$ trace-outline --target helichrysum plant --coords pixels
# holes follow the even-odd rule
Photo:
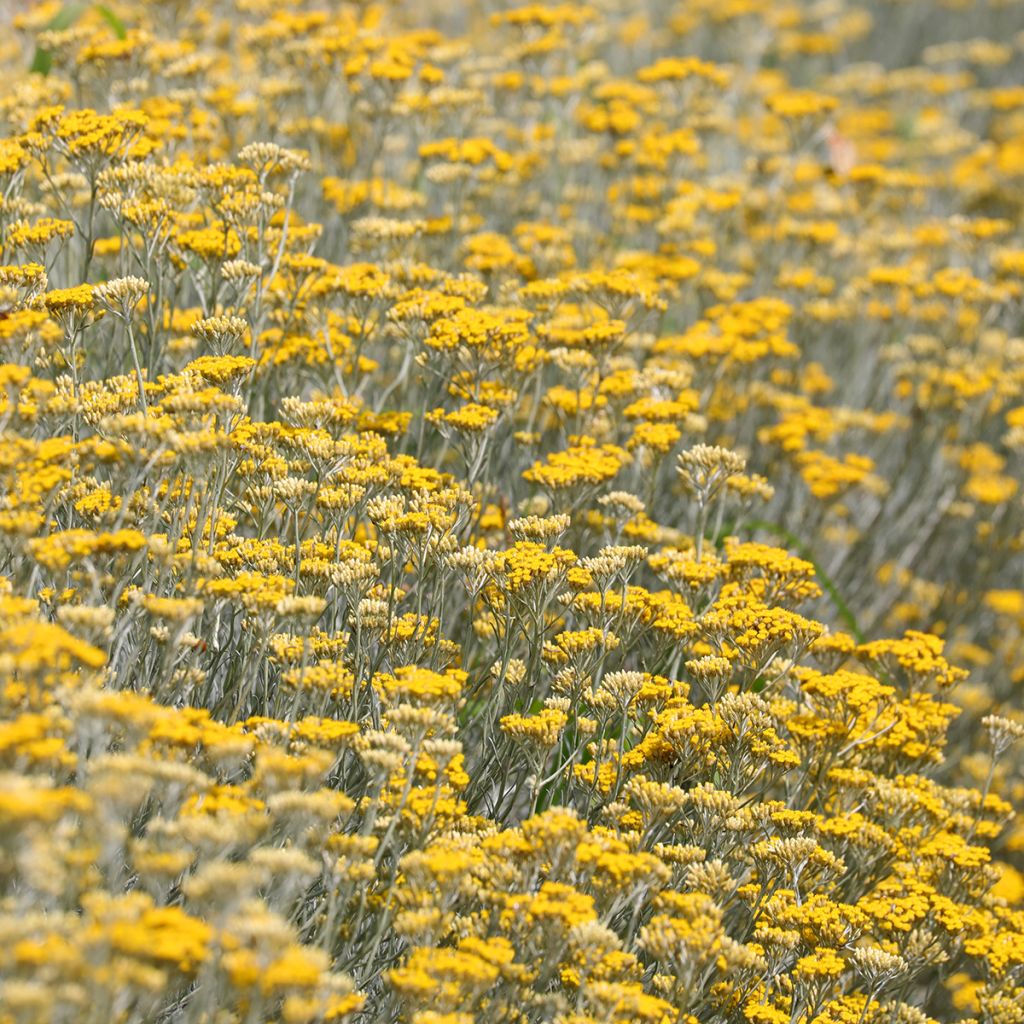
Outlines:
[[[1024,1024],[1024,714],[1024,86],[1024,10],[1018,0],[792,3],[169,0],[68,4],[6,4],[0,52],[0,1024]]]

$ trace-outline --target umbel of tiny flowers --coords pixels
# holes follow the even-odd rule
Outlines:
[[[982,723],[987,729],[993,749],[993,760],[996,760],[1017,741],[1024,738],[1024,724],[998,715],[991,714],[982,719]]]
[[[722,447],[699,444],[679,454],[677,462],[677,472],[685,488],[693,494],[697,506],[695,532],[696,558],[700,561],[708,515],[712,502],[720,493],[730,477],[743,471],[747,461],[735,451]]]
[[[204,318],[195,322],[191,329],[194,336],[208,344],[213,352],[218,355],[227,354],[235,343],[244,336],[250,326],[244,318],[234,315],[219,315]]]
[[[103,313],[96,309],[93,289],[88,283],[67,288],[51,290],[43,296],[43,305],[63,329],[65,342],[63,354],[71,373],[72,393],[77,401],[79,394],[79,339],[85,328],[97,322]]]
[[[981,720],[987,731],[992,747],[992,756],[986,778],[981,790],[981,800],[979,804],[979,813],[990,793],[994,779],[998,761],[1014,743],[1024,738],[1024,725],[1018,722],[999,715],[989,714]],[[977,820],[971,831],[972,836],[977,825]]]
[[[137,379],[140,405],[144,414],[148,410],[145,391],[145,382],[132,321],[135,309],[149,291],[149,283],[145,280],[134,275],[111,280],[94,288],[94,298],[116,318],[124,324],[129,343]]]
[[[904,958],[877,947],[863,946],[854,950],[851,959],[855,971],[864,978],[868,986],[868,993],[861,1016],[863,1022],[871,1001],[887,986],[908,972],[908,965]]]

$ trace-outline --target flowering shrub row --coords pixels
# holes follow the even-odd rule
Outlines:
[[[314,0],[143,0],[107,5],[39,3],[13,17],[0,44],[0,986],[0,1024],[314,1024],[1019,1024],[1024,1021],[1024,834],[1020,821],[1024,598],[1020,480],[1024,442],[1024,86],[1024,16],[1015,0],[791,3],[325,3]]]

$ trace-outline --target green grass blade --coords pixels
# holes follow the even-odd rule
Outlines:
[[[48,75],[52,67],[52,56],[50,52],[41,48],[37,48],[30,66],[30,72],[39,74],[45,77]]]
[[[816,575],[824,590],[828,593],[840,616],[849,628],[858,643],[864,643],[866,638],[858,623],[856,618],[832,580],[823,569],[807,545],[791,532],[779,524],[756,519],[746,521],[744,526],[752,530],[760,529],[773,534],[783,540],[803,558],[812,564]]]
[[[47,30],[54,31],[62,31],[72,26],[88,9],[90,5],[86,3],[70,3],[61,8],[47,26]]]
[[[123,40],[127,37],[127,29],[124,23],[111,8],[104,4],[95,4],[94,8],[97,12],[110,26],[118,39]]]
[[[125,24],[111,8],[104,4],[70,3],[63,6],[45,28],[49,31],[62,31],[71,27],[91,8],[95,10],[108,24],[118,39],[126,39],[127,31]],[[51,52],[41,47],[37,47],[29,71],[46,77],[53,67],[53,57]]]

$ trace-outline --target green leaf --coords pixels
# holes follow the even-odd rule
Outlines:
[[[64,6],[46,26],[47,30],[56,31],[61,31],[71,27],[89,8],[89,3],[72,3]]]
[[[52,56],[50,52],[41,48],[37,48],[30,68],[30,72],[40,74],[44,77],[48,75],[52,67]]]
[[[125,39],[127,35],[126,26],[113,10],[104,4],[70,3],[61,8],[46,26],[47,31],[62,31],[71,27],[90,9],[95,10],[108,24],[118,39]],[[47,76],[53,68],[53,53],[39,46],[35,52],[30,68],[30,72]]]
[[[100,16],[104,18],[112,29],[116,37],[120,40],[124,40],[127,36],[127,30],[125,25],[121,19],[105,4],[95,4],[94,8]]]
[[[822,568],[807,545],[787,529],[778,524],[762,520],[749,520],[744,525],[751,530],[762,529],[782,539],[802,557],[813,565],[816,575],[822,586],[829,595],[840,616],[848,626],[858,643],[865,643],[865,637],[853,613],[842,597],[834,583]]]

